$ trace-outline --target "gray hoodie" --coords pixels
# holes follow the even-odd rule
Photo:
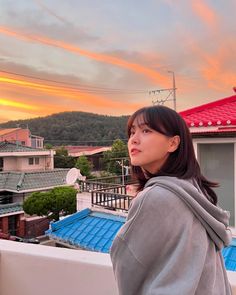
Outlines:
[[[144,190],[137,195],[130,208],[126,222],[117,235],[113,242],[111,250],[111,257],[120,295],[227,295],[231,293],[224,264],[220,250],[231,242],[231,233],[228,228],[229,213],[209,202],[196,185],[189,181],[164,176],[151,178],[146,184]]]

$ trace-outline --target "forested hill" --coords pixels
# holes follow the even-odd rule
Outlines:
[[[91,113],[81,112],[64,112],[51,115],[52,116],[42,117],[33,119],[12,121],[0,124],[0,128],[16,128],[18,123],[20,128],[24,128],[28,127],[33,135],[36,135],[44,137],[45,143],[49,143],[55,146],[58,145],[112,145],[113,141],[118,138],[122,139],[126,139],[126,127],[128,116],[120,116],[120,117],[100,115]]]

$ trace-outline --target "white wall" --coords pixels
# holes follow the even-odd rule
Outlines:
[[[94,294],[99,295],[118,295],[118,292],[113,274],[110,258],[109,254],[98,253],[80,250],[76,250],[39,245],[27,244],[10,241],[0,240],[0,295],[40,295],[44,294],[49,295],[66,295],[73,294],[90,295]],[[233,295],[236,295],[236,272],[228,272],[228,276],[232,287]]]
[[[17,159],[14,157],[4,157],[3,164],[4,162],[3,171],[16,171],[17,169]]]
[[[51,154],[47,156],[43,155],[44,156],[36,156],[12,157],[4,157],[4,165],[3,170],[6,171],[27,171],[46,170],[52,170],[54,166],[53,159],[53,154]],[[39,158],[39,164],[37,164],[29,165],[29,158],[35,158],[35,157]]]
[[[40,245],[27,244],[16,242],[0,240],[0,295],[40,295],[44,294],[61,295],[77,294],[90,295],[94,294],[99,295],[118,295],[118,294],[112,270],[110,258],[108,254],[90,252],[81,250],[74,250],[61,248],[57,248]]]

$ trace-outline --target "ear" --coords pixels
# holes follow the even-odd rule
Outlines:
[[[169,147],[168,152],[170,152],[170,153],[175,151],[175,149],[176,151],[180,143],[180,138],[177,134],[176,136],[171,137],[169,143]]]

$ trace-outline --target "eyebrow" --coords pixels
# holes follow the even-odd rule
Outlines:
[[[142,123],[139,124],[139,123],[136,125],[132,124],[131,129],[136,127],[137,125],[139,128],[144,126],[148,126],[149,125],[144,122]]]

